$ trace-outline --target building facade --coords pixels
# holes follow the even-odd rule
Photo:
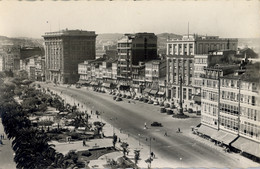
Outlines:
[[[95,60],[95,49],[96,35],[94,31],[70,30],[64,30],[57,32],[49,32],[44,34],[43,37],[45,41],[46,69],[46,80],[56,83],[73,83],[77,82],[79,78],[78,71],[78,64],[83,62],[85,60]]]
[[[190,35],[186,35],[179,39],[168,39],[167,42],[167,50],[166,54],[169,55],[187,55],[204,54],[208,54],[209,51],[225,49],[237,50],[238,39],[234,39],[220,38],[217,36],[208,36]]]
[[[118,55],[118,78],[120,78],[123,80],[131,80],[132,76],[132,66],[134,65],[138,65],[140,61],[145,61],[152,60],[157,58],[157,36],[153,33],[137,33],[135,34],[126,34],[119,40],[117,45]]]
[[[241,151],[259,158],[260,144],[260,98],[259,94],[260,84],[259,70],[257,68],[251,69],[249,65],[248,69],[238,70],[238,65],[227,65],[224,67],[211,67],[205,68],[205,75],[203,76],[201,106],[201,117],[202,131],[205,126],[211,131],[208,135],[213,139],[226,145],[234,147]],[[251,144],[255,148],[253,149],[249,148]]]
[[[184,56],[180,55],[180,56],[169,55],[168,57],[167,55],[166,81],[167,83],[166,98],[171,100],[175,102],[175,103],[179,103],[180,95],[180,79],[182,79],[182,96],[184,103],[183,105],[186,107],[193,106],[193,98],[192,96],[194,92],[194,89],[192,85],[193,78],[194,64],[194,56]]]

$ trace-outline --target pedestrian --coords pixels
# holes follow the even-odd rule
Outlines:
[[[155,158],[155,155],[152,151],[151,154],[151,158]]]
[[[144,126],[145,130],[147,128],[146,123],[145,121]]]
[[[180,133],[180,128],[178,128],[178,132]]]
[[[165,131],[164,136],[167,136],[167,132],[166,133]]]

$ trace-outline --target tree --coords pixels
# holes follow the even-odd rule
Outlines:
[[[114,133],[113,135],[113,139],[112,144],[113,142],[113,146],[115,149],[115,145],[117,141],[117,137]]]
[[[121,145],[121,146],[123,149],[123,154],[125,158],[126,156],[127,149],[129,145],[129,144],[125,142],[124,141]]]
[[[137,164],[140,157],[140,150],[134,150],[135,157],[134,155],[135,164]]]

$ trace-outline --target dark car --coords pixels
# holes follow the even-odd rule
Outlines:
[[[188,113],[193,113],[193,109],[189,108],[188,111]]]
[[[122,101],[122,98],[118,97],[117,96],[116,101]]]
[[[150,124],[152,125],[150,126],[157,127],[162,127],[162,124],[158,122],[154,122]]]

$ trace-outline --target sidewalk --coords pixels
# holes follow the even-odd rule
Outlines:
[[[10,140],[9,140],[4,132],[4,129],[2,124],[2,120],[0,117],[0,135],[3,134],[4,134],[3,145],[0,145],[0,169],[14,169],[16,168],[16,164],[13,160],[14,156],[14,152],[12,148],[12,144]]]

